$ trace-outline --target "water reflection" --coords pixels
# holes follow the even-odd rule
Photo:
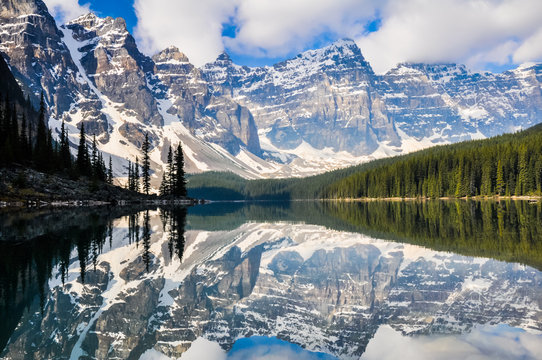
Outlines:
[[[42,314],[46,298],[47,281],[54,276],[64,284],[68,275],[68,269],[73,263],[75,253],[78,261],[80,283],[85,284],[87,272],[96,270],[99,255],[104,251],[110,250],[113,245],[113,220],[128,216],[127,239],[129,244],[134,243],[138,246],[141,240],[143,244],[141,255],[148,272],[150,261],[150,238],[151,232],[149,210],[139,212],[137,208],[76,209],[68,211],[48,210],[29,212],[23,211],[0,214],[1,233],[0,231],[0,318],[0,348],[4,348],[11,334],[24,312],[30,310],[37,300]],[[184,237],[184,219],[186,215],[186,208],[177,209],[177,221],[171,223],[169,230],[176,240]],[[182,249],[176,245],[177,253],[182,259]]]
[[[435,335],[470,334],[483,338],[480,327],[501,324],[530,332],[542,330],[542,275],[540,270],[542,254],[541,205],[524,202],[421,202],[216,204],[191,208],[113,209],[67,215],[64,226],[43,230],[28,242],[20,242],[24,227],[2,233],[17,243],[3,243],[0,253],[8,262],[1,270],[2,310],[10,323],[1,334],[11,340],[2,354],[7,358],[40,358],[150,358],[158,356],[179,357],[203,344],[207,350],[216,345],[218,358],[232,358],[239,349],[284,349],[309,358],[357,358],[377,354],[382,331],[392,331],[413,341],[408,344],[430,347]],[[41,287],[41,302],[32,293]],[[237,339],[249,336],[252,340],[240,344]]]

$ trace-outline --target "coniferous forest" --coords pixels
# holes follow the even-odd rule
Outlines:
[[[514,134],[508,134],[488,139],[472,141],[430,148],[414,153],[396,157],[377,160],[367,163],[301,179],[281,179],[247,180],[233,174],[212,172],[190,176],[188,185],[189,195],[219,200],[233,199],[286,200],[290,199],[424,197],[429,198],[479,196],[505,196],[542,195],[542,124]]]
[[[94,138],[89,149],[83,123],[80,129],[78,150],[75,159],[70,152],[69,134],[63,122],[58,141],[54,139],[51,129],[47,125],[47,108],[42,93],[38,111],[34,109],[29,97],[25,97],[3,58],[0,57],[0,75],[2,79],[0,83],[0,167],[16,167],[31,168],[44,173],[64,174],[74,179],[84,176],[94,180],[112,183],[111,159],[109,159],[109,168],[107,168],[102,155],[97,148],[96,138]]]
[[[1,151],[0,162],[1,167],[17,166],[28,167],[46,173],[58,173],[68,175],[73,179],[83,176],[99,181],[112,183],[112,164],[110,159],[108,169],[102,155],[98,150],[95,136],[89,149],[84,124],[81,124],[77,154],[75,158],[71,155],[68,134],[64,122],[62,124],[58,142],[53,138],[51,129],[46,126],[46,107],[42,94],[39,109],[37,113],[37,125],[33,126],[32,122],[26,119],[26,113],[32,113],[32,109],[23,109],[23,115],[19,118],[15,104],[10,101],[8,96],[4,97],[2,109],[0,113],[0,147]],[[29,100],[24,106],[32,107]]]
[[[368,170],[358,172],[334,183],[324,190],[322,196],[326,198],[354,198],[403,197],[427,197],[432,198],[478,196],[513,196],[540,195],[542,191],[542,124],[521,132],[504,135],[489,139],[473,141],[432,148],[409,155],[399,157],[394,160]]]

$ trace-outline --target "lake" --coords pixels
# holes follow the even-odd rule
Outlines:
[[[0,212],[0,347],[4,359],[284,359],[542,359],[542,204],[523,201],[461,201],[426,201],[214,203],[192,207],[124,207]]]

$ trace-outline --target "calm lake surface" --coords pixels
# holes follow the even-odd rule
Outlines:
[[[348,203],[320,202],[216,203],[188,208],[109,208],[4,212],[0,214],[0,347],[4,359],[325,359],[542,359],[542,204],[522,201],[430,201]]]

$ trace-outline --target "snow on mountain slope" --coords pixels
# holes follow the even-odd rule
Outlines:
[[[155,97],[153,90],[165,87],[155,75],[145,74],[143,70],[149,60],[139,53],[129,52],[126,48],[126,42],[131,36],[126,32],[124,23],[109,18],[101,19],[92,14],[88,14],[67,24],[60,29],[64,35],[64,40],[79,71],[79,81],[86,83],[101,103],[101,111],[107,118],[108,130],[97,134],[100,149],[113,157],[115,176],[120,177],[126,173],[126,160],[134,161],[137,156],[141,157],[140,149],[144,132],[149,132],[154,149],[151,154],[152,168],[163,169],[169,145],[175,146],[180,141],[184,147],[188,172],[196,172],[210,170],[233,171],[247,178],[260,178],[258,169],[254,168],[255,163],[261,170],[274,168],[259,158],[249,160],[249,166],[216,143],[209,139],[209,130],[203,139],[198,136],[201,130],[195,132],[187,129],[190,123],[170,111],[173,106],[172,96]],[[86,132],[95,133],[93,123],[88,123],[78,107],[74,106],[69,118],[68,126],[74,143],[81,122],[85,122]],[[140,108],[153,110],[156,114],[149,123]],[[208,116],[205,121],[220,132],[220,124]],[[61,122],[53,117],[50,124],[58,130]],[[153,185],[158,188],[160,175],[153,176]],[[135,67],[135,75],[129,72],[131,66]],[[152,85],[147,84],[148,78],[155,81]],[[128,88],[127,91],[118,92],[118,88]],[[151,100],[145,105],[145,100],[149,95]],[[134,98],[133,103],[138,105],[133,107],[130,97]],[[106,52],[106,56],[100,55],[102,51]],[[139,96],[136,91],[144,91]],[[240,147],[245,145],[239,141]],[[237,151],[246,152],[242,148]],[[222,128],[222,132],[229,132]],[[99,59],[93,63],[94,58]]]

